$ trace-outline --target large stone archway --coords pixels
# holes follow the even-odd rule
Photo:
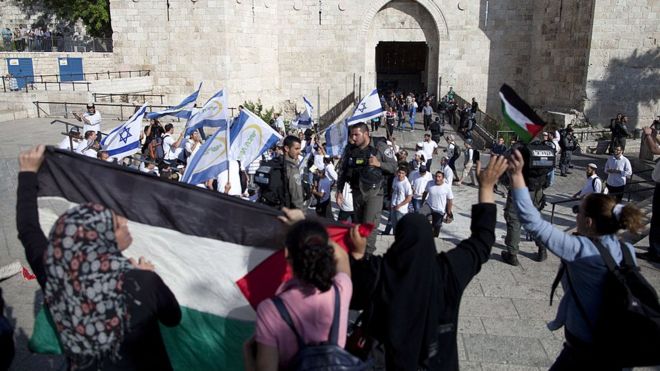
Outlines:
[[[376,86],[378,77],[376,67],[376,49],[380,43],[418,43],[415,45],[426,45],[426,62],[423,70],[419,73],[420,82],[419,86],[431,93],[438,94],[439,48],[440,40],[449,40],[449,31],[443,15],[437,4],[428,0],[420,0],[415,2],[398,0],[391,1],[382,0],[374,2],[365,15],[362,27],[365,43],[365,68],[366,84]]]

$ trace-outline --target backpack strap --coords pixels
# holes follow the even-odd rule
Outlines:
[[[338,288],[334,283],[333,285],[335,296],[335,301],[333,319],[328,339],[328,343],[332,345],[338,345],[339,332],[340,312],[340,296]]]
[[[632,268],[637,266],[636,265],[634,261],[631,253],[630,250],[623,241],[619,240],[619,245],[621,249],[623,258],[622,263],[619,265],[622,267],[628,267]]]
[[[566,268],[566,266],[563,260],[562,260],[558,271],[554,280],[552,284],[551,290],[550,301],[550,306],[552,306],[553,302],[554,294],[565,272]]]
[[[281,317],[287,324],[291,330],[292,330],[296,337],[299,349],[305,348],[305,344],[295,327],[288,311],[282,300],[279,296],[274,296],[272,300],[276,307]]]

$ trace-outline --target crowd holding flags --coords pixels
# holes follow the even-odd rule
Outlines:
[[[201,82],[197,90],[187,97],[179,104],[162,111],[158,112],[150,112],[146,114],[146,119],[156,119],[165,116],[171,116],[188,119],[192,116],[192,111],[196,102],[198,96],[201,89],[202,84]]]
[[[142,117],[144,116],[146,109],[146,102],[142,107],[137,110],[125,123],[117,127],[104,137],[101,142],[102,150],[107,151],[110,158],[120,159],[133,154],[139,151],[141,147],[140,139],[140,135],[142,131]]]

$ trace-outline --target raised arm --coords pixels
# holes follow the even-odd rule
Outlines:
[[[19,173],[17,194],[16,219],[19,240],[24,245],[27,260],[39,283],[43,287],[45,284],[45,273],[43,257],[48,245],[48,241],[40,226],[39,221],[37,198],[38,187],[37,172],[43,161],[45,145],[40,145],[29,150],[21,152],[19,156]]]

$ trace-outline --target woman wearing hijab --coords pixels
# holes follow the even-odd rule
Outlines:
[[[507,168],[507,160],[500,156],[492,156],[488,167],[480,174],[479,203],[472,207],[471,237],[459,243],[457,248],[437,254],[431,227],[422,214],[407,214],[395,227],[395,241],[383,257],[365,256],[365,243],[356,243],[351,255],[351,268],[354,291],[352,306],[356,309],[366,309],[367,333],[384,345],[386,370],[458,370],[457,336],[459,305],[464,289],[488,259],[495,240],[496,206],[494,202],[493,189],[494,184]]]
[[[175,326],[180,322],[181,312],[176,298],[155,272],[153,266],[141,257],[138,263],[125,257],[121,254],[132,242],[126,219],[98,204],[83,204],[70,209],[60,216],[46,238],[40,228],[37,207],[38,182],[36,173],[43,161],[44,145],[20,153],[19,163],[20,168],[17,201],[17,225],[20,239],[25,248],[27,259],[44,293],[45,300],[58,333],[61,345],[71,370],[115,370],[172,369],[160,333],[159,322],[166,326]]]

